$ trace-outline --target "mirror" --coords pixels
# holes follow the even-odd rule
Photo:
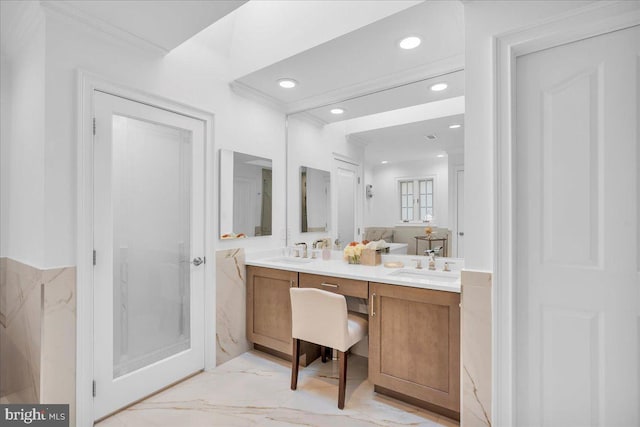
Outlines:
[[[300,169],[301,232],[325,232],[329,230],[330,206],[330,173],[327,171],[319,170],[314,168],[302,166]]]
[[[393,88],[311,109],[289,116],[290,153],[298,158],[308,151],[324,145],[326,153],[314,152],[314,158],[344,156],[359,167],[363,173],[357,176],[356,210],[349,214],[355,217],[356,239],[377,240],[381,238],[402,245],[398,250],[408,254],[422,254],[425,250],[442,247],[440,254],[453,257],[464,257],[463,231],[464,157],[464,70],[458,70]],[[431,91],[432,85],[446,81],[448,88],[444,93]],[[336,208],[341,212],[331,212],[338,230],[345,209]],[[331,114],[330,110],[338,107],[345,112],[339,115]],[[426,227],[431,230],[430,239],[425,239]],[[304,150],[298,147],[304,144]]]
[[[270,236],[272,232],[272,160],[247,154],[220,149],[220,239],[241,238],[259,236]]]

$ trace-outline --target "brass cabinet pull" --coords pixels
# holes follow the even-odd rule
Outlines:
[[[320,284],[322,286],[335,288],[339,288],[339,285],[338,284],[324,283],[324,282]]]
[[[375,302],[375,298],[376,294],[374,292],[371,296],[371,298],[370,305],[371,305],[370,309],[371,317],[375,317],[376,313],[375,312],[374,304]]]

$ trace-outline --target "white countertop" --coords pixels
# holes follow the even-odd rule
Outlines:
[[[342,251],[332,251],[332,260],[313,259],[308,262],[297,262],[300,258],[284,257],[281,249],[268,252],[248,253],[244,264],[248,265],[336,277],[398,285],[410,287],[437,290],[460,293],[460,271],[463,266],[463,260],[448,258],[436,258],[436,271],[427,270],[427,257],[404,255],[382,255],[382,265],[374,266],[357,265],[349,264],[342,259]],[[405,265],[401,268],[384,268],[384,263],[389,261],[402,261]],[[442,271],[444,262],[448,262],[454,271],[448,272]],[[423,268],[419,270],[415,269],[416,259],[421,259]],[[403,270],[404,275],[395,275],[399,270]]]

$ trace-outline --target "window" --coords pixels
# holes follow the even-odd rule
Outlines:
[[[400,217],[402,222],[423,222],[432,219],[434,215],[433,202],[434,186],[434,182],[433,178],[418,178],[414,179],[402,179],[398,181],[399,185],[400,205]]]

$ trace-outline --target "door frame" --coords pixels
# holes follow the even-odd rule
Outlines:
[[[453,165],[453,179],[450,178],[450,182],[453,182],[452,192],[450,204],[450,221],[452,225],[452,234],[450,250],[450,256],[454,258],[460,258],[458,255],[458,231],[459,233],[458,218],[459,214],[458,207],[458,189],[459,187],[458,172],[464,172],[465,168],[464,164]]]
[[[495,309],[492,314],[493,355],[492,360],[492,403],[493,425],[515,425],[515,298],[514,287],[516,270],[514,252],[517,248],[515,224],[515,152],[516,60],[520,56],[630,27],[640,24],[640,6],[634,2],[617,1],[613,2],[598,2],[551,18],[535,25],[497,35],[493,39],[495,121],[493,131],[495,136],[494,151],[494,236],[495,245],[492,305]]]
[[[205,125],[204,140],[205,158],[205,236],[214,236],[218,213],[215,207],[214,190],[217,184],[217,178],[213,171],[214,161],[214,113],[189,106],[169,99],[146,93],[114,83],[100,76],[80,69],[77,73],[77,180],[76,195],[77,199],[76,252],[77,275],[76,282],[76,403],[76,425],[93,425],[93,391],[92,387],[94,355],[93,346],[94,335],[93,326],[93,230],[94,226],[93,209],[93,115],[93,94],[96,90],[201,120]],[[204,319],[205,371],[215,368],[216,353],[215,334],[216,327],[215,302],[215,239],[205,238],[205,256],[210,261],[205,263]]]

